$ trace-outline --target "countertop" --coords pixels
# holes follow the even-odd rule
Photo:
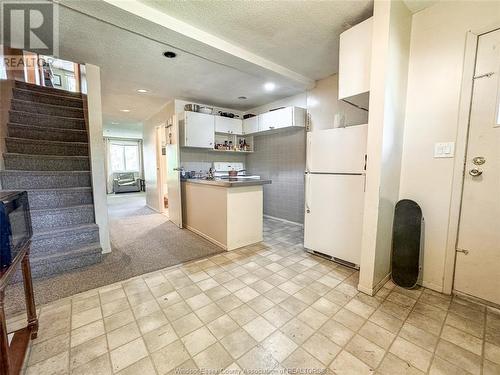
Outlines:
[[[231,187],[252,186],[256,186],[268,184],[272,184],[272,181],[268,179],[261,179],[263,178],[255,179],[234,178],[224,179],[217,178],[213,180],[203,179],[186,179],[181,182],[189,183],[202,184],[223,187]]]

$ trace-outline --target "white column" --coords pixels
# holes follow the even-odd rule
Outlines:
[[[96,222],[99,227],[100,242],[103,253],[107,253],[111,252],[108,217],[106,187],[105,158],[105,148],[103,136],[100,71],[100,67],[86,63],[87,96],[88,110],[88,125],[91,169],[92,173],[92,185],[94,201],[94,209]]]

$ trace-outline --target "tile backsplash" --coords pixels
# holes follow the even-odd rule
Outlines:
[[[294,222],[303,223],[304,215],[304,176],[306,156],[306,134],[305,129],[292,129],[273,134],[267,134],[254,137],[254,153],[246,155],[246,168],[250,174],[259,175],[264,178],[272,179],[272,184],[264,186],[264,214]]]
[[[211,151],[207,151],[202,149],[186,148],[181,148],[181,153],[180,157],[181,161],[181,166],[187,171],[193,171],[198,172],[200,171],[207,172],[214,162],[241,162],[246,164],[246,154],[228,153],[219,153]]]

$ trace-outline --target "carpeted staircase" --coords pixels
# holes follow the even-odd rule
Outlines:
[[[0,179],[2,190],[28,190],[34,235],[32,240],[31,259],[32,270],[35,277],[52,275],[99,262],[102,256],[99,240],[98,226],[95,224],[89,155],[88,138],[84,117],[83,99],[81,94],[19,82],[15,82],[9,115],[8,134],[6,141],[7,153],[4,153],[5,171],[0,171]]]

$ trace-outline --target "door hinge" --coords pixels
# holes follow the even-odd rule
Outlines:
[[[490,77],[496,73],[494,72],[491,72],[487,73],[479,75],[473,77],[473,79],[478,79],[483,78]]]
[[[456,252],[460,252],[465,254],[466,255],[470,254],[469,253],[469,250],[458,248],[457,247]]]

